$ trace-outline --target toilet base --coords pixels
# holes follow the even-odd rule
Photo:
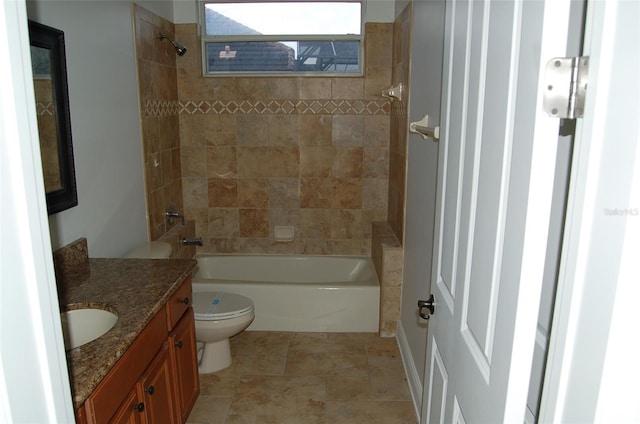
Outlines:
[[[208,374],[216,372],[228,367],[232,364],[229,340],[228,338],[219,341],[204,343],[202,355],[198,369],[199,374]]]

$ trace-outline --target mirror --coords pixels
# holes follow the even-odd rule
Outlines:
[[[29,31],[33,74],[42,162],[48,213],[50,215],[78,205],[77,197],[72,144],[68,94],[64,35],[62,31],[29,20]]]

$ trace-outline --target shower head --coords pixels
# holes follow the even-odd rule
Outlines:
[[[170,37],[162,33],[159,33],[159,36],[160,40],[165,39],[169,40],[169,41],[173,46],[175,49],[178,56],[183,56],[187,51],[186,47],[183,46],[177,43]]]

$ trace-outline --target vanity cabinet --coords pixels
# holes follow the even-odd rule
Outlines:
[[[118,409],[118,410],[111,421],[114,424],[142,424],[143,422],[142,418],[143,418],[142,414],[134,408],[134,405],[137,405],[139,400],[137,392],[134,387],[126,396],[122,407]]]
[[[188,276],[127,350],[87,399],[81,409],[85,416],[87,424],[112,423],[184,423],[190,412],[199,394],[199,383],[194,321],[191,291],[191,280]]]
[[[123,404],[119,407],[111,421],[115,423],[153,423],[176,422],[176,411],[172,401],[173,395],[171,368],[168,352],[168,344],[166,341],[147,370],[125,398]]]
[[[189,308],[186,312],[181,320],[169,336],[169,343],[171,355],[171,361],[175,366],[175,374],[180,384],[176,385],[176,395],[178,403],[179,418],[179,422],[184,423],[195,403],[199,394],[199,380],[196,341],[193,309]]]

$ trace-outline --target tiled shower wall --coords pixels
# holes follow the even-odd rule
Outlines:
[[[374,223],[372,239],[372,259],[376,269],[380,283],[380,318],[379,331],[381,336],[392,337],[396,335],[398,322],[400,315],[402,292],[404,252],[403,245],[404,230],[406,170],[407,122],[407,95],[402,100],[392,102],[390,145],[389,196],[388,221]],[[392,81],[394,86],[401,83],[405,86],[405,94],[409,92],[410,43],[412,7],[413,3],[409,3],[393,24],[393,64]]]
[[[183,198],[181,176],[179,115],[175,51],[169,42],[160,40],[158,36],[159,32],[174,36],[174,24],[134,4],[134,20],[139,93],[141,104],[141,117],[145,186],[149,231],[152,240],[157,240],[171,229],[163,214],[170,205],[181,211],[183,210]]]
[[[389,198],[388,220],[401,245],[404,243],[405,199],[407,134],[408,116],[407,112],[408,104],[408,95],[404,95],[402,102],[393,102],[391,117],[389,188],[388,200]],[[394,86],[400,83],[404,84],[405,94],[409,92],[409,84],[411,24],[412,6],[410,2],[396,19],[393,25],[393,59],[392,82]]]
[[[196,234],[206,242],[201,251],[236,253],[368,254],[371,250],[371,222],[387,220],[389,186],[389,144],[391,104],[379,94],[390,86],[392,71],[392,24],[367,23],[365,39],[365,77],[328,78],[274,77],[270,78],[228,77],[204,78],[202,74],[199,37],[196,24],[179,24],[175,26],[177,40],[188,48],[188,54],[177,59],[178,103],[167,96],[146,100],[160,121],[165,115],[173,122],[175,108],[179,109],[181,172],[185,215],[196,222]],[[294,226],[296,236],[294,241],[284,243],[274,241],[274,226]]]

